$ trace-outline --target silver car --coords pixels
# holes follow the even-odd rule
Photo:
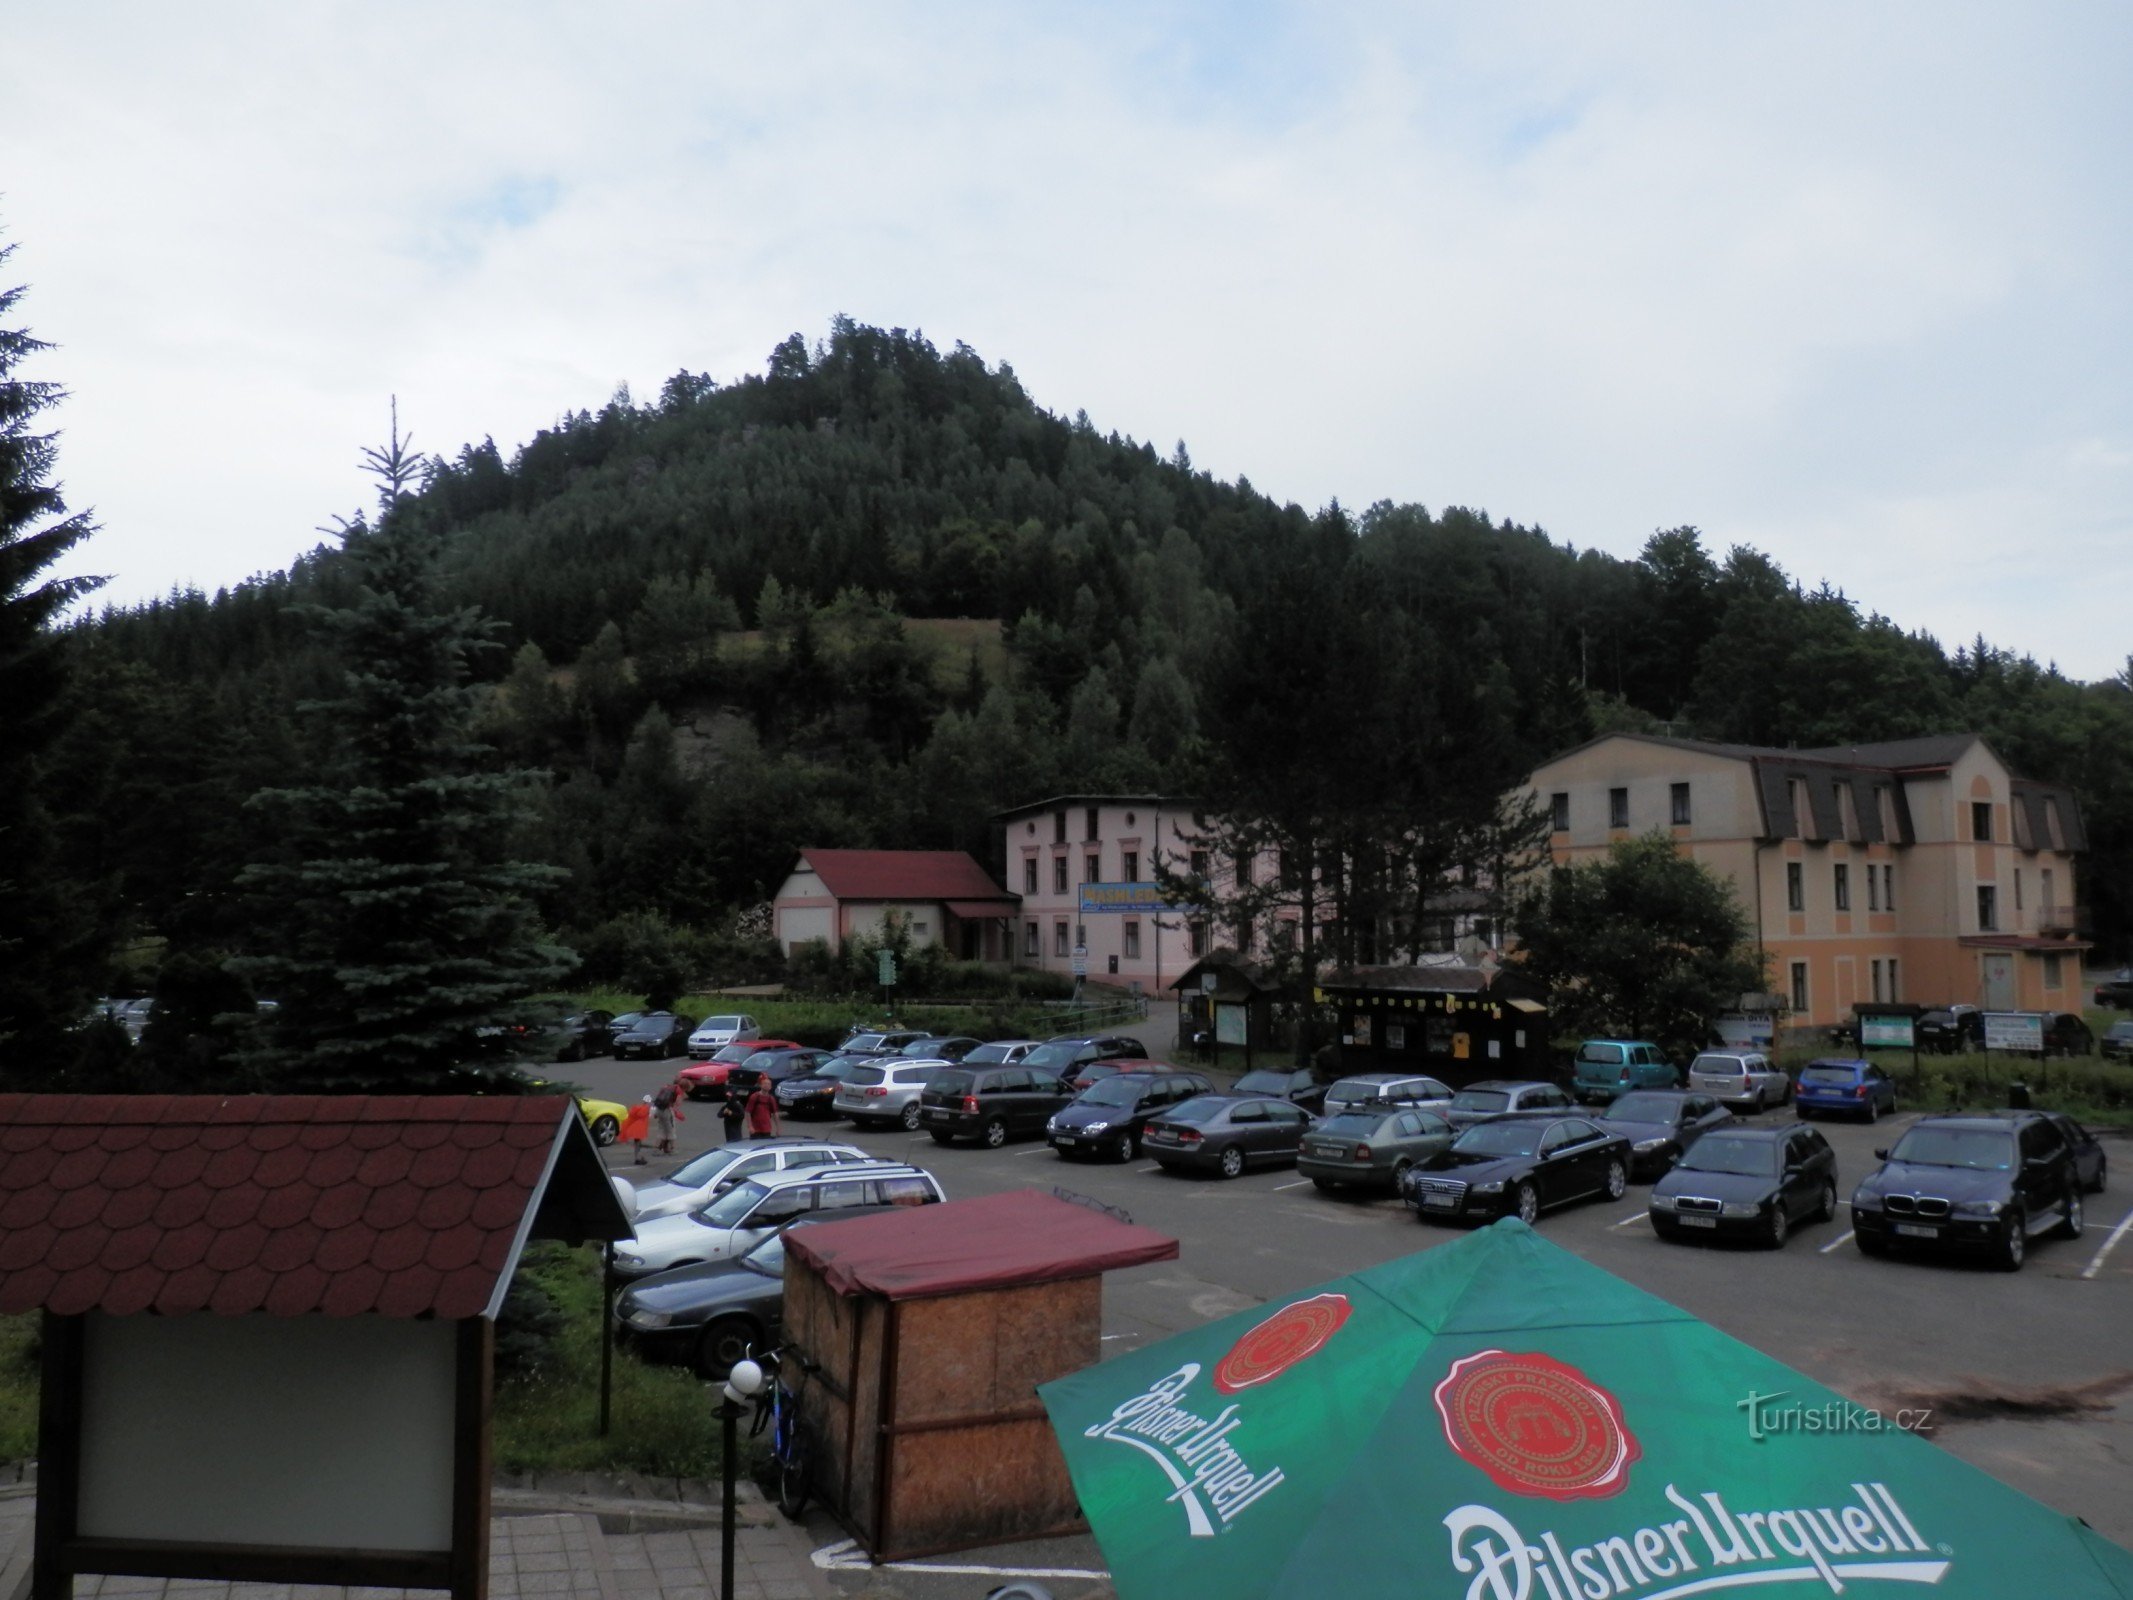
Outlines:
[[[839,1085],[830,1104],[833,1113],[849,1118],[858,1128],[877,1128],[895,1124],[915,1133],[921,1125],[919,1095],[934,1075],[951,1064],[940,1059],[905,1061],[891,1058],[855,1065]]]
[[[647,1221],[701,1208],[747,1180],[771,1177],[784,1172],[827,1165],[868,1162],[876,1159],[856,1146],[826,1140],[787,1137],[770,1140],[753,1140],[717,1145],[694,1158],[662,1180],[646,1181],[635,1185],[635,1218]]]
[[[1791,1101],[1793,1088],[1790,1076],[1761,1053],[1741,1051],[1706,1051],[1693,1058],[1687,1074],[1687,1089],[1708,1094],[1728,1107],[1747,1107],[1758,1113],[1770,1105],[1782,1105]]]

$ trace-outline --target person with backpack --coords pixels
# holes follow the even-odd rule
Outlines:
[[[686,1119],[679,1106],[685,1092],[678,1080],[661,1087],[652,1098],[652,1119],[657,1136],[659,1153],[669,1155],[675,1153],[675,1122]]]
[[[649,1129],[652,1096],[644,1096],[639,1102],[631,1104],[625,1113],[619,1137],[633,1146],[634,1164],[646,1164],[644,1145]]]
[[[722,1101],[720,1115],[724,1131],[724,1141],[729,1144],[743,1139],[746,1114],[745,1096],[729,1088]]]

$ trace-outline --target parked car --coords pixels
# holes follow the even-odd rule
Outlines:
[[[2094,1055],[2096,1049],[2096,1038],[2083,1017],[2069,1012],[2047,1013],[2044,1020],[2044,1055],[2066,1057]]]
[[[761,1028],[753,1017],[743,1014],[722,1014],[707,1017],[688,1035],[687,1046],[689,1055],[696,1060],[708,1059],[720,1048],[733,1043],[760,1037]]]
[[[2057,1112],[2036,1113],[2049,1121],[2066,1141],[2072,1153],[2077,1182],[2084,1193],[2102,1193],[2107,1185],[2107,1157],[2104,1148],[2091,1132],[2069,1115]]]
[[[1795,1093],[1797,1116],[1804,1121],[1822,1113],[1856,1115],[1871,1123],[1885,1113],[1893,1113],[1897,1106],[1895,1082],[1879,1067],[1861,1059],[1818,1058],[1801,1069]]]
[[[1487,1221],[1511,1215],[1532,1226],[1544,1210],[1596,1196],[1617,1200],[1626,1192],[1631,1154],[1627,1141],[1581,1116],[1521,1114],[1496,1117],[1465,1128],[1445,1151],[1410,1169],[1401,1182],[1401,1196],[1421,1220]]]
[[[717,1145],[690,1160],[663,1179],[636,1183],[634,1220],[647,1221],[702,1208],[743,1181],[795,1170],[831,1165],[870,1162],[877,1159],[856,1146],[824,1139],[782,1137]]]
[[[1654,1177],[1664,1174],[1706,1132],[1735,1120],[1710,1094],[1680,1090],[1645,1090],[1619,1096],[1597,1120],[1602,1128],[1625,1138],[1631,1146],[1631,1177]]]
[[[1074,1068],[1066,1077],[1069,1087],[1078,1093],[1112,1076],[1128,1072],[1153,1070],[1166,1071],[1178,1070],[1166,1062],[1159,1062],[1144,1057],[1091,1061]]]
[[[1958,1004],[1930,1009],[1920,1014],[1913,1025],[1917,1049],[1947,1054],[1978,1052],[1984,1048],[1984,1032],[1982,1012],[1974,1005]]]
[[[2098,1045],[2100,1054],[2107,1060],[2133,1060],[2133,1020],[2120,1020],[2112,1023],[2101,1038]]]
[[[1341,1078],[1327,1088],[1324,1099],[1325,1113],[1330,1115],[1355,1106],[1446,1104],[1454,1097],[1451,1088],[1437,1079],[1425,1075],[1388,1072],[1369,1072]]]
[[[635,1278],[676,1266],[734,1259],[802,1216],[884,1204],[927,1204],[945,1198],[937,1179],[922,1169],[891,1161],[834,1165],[748,1178],[705,1207],[638,1223],[635,1238],[618,1245],[613,1252],[614,1270],[619,1277]]]
[[[802,1048],[796,1041],[785,1039],[757,1039],[732,1043],[720,1048],[708,1060],[694,1063],[681,1069],[677,1075],[691,1100],[722,1099],[726,1092],[729,1074],[734,1066],[746,1062],[753,1054],[768,1050],[786,1050]]]
[[[617,1294],[614,1313],[620,1343],[649,1360],[686,1362],[705,1380],[720,1382],[743,1356],[776,1346],[781,1334],[785,1233],[769,1235],[735,1260],[671,1268],[636,1280]],[[892,1207],[875,1204],[798,1217],[785,1231],[887,1211]]]
[[[2093,1004],[2100,1008],[2133,1009],[2133,967],[2120,968],[2111,978],[2096,986],[2093,993]]]
[[[1581,1044],[1574,1061],[1571,1090],[1580,1103],[1603,1104],[1632,1089],[1677,1087],[1681,1078],[1674,1065],[1655,1043],[1630,1040],[1588,1040]]]
[[[1309,1069],[1257,1069],[1239,1076],[1232,1088],[1239,1093],[1271,1094],[1286,1098],[1316,1116],[1324,1110],[1329,1085]]]
[[[1572,1099],[1562,1088],[1550,1083],[1527,1080],[1482,1080],[1458,1090],[1442,1111],[1456,1129],[1505,1113],[1572,1109]]]
[[[1333,1111],[1311,1128],[1302,1141],[1297,1162],[1298,1174],[1311,1178],[1318,1189],[1330,1191],[1351,1187],[1397,1191],[1400,1180],[1410,1167],[1447,1149],[1457,1134],[1438,1111],[1410,1105],[1356,1102]]]
[[[959,1064],[937,1070],[920,1092],[921,1124],[938,1144],[947,1144],[959,1137],[973,1137],[989,1147],[999,1147],[1015,1136],[1042,1135],[1051,1116],[1072,1100],[1074,1091],[1054,1074],[1035,1065],[1037,1051],[1015,1065],[970,1067]]]
[[[2054,1119],[2035,1112],[1926,1115],[1906,1130],[1891,1150],[1877,1151],[1884,1163],[1855,1188],[1851,1214],[1857,1245],[1864,1254],[1881,1256],[1897,1245],[1981,1253],[2006,1271],[2023,1266],[2030,1236],[2055,1229],[2071,1239],[2085,1231],[2081,1187],[2073,1149]]]
[[[1026,1054],[1020,1063],[1047,1074],[1073,1083],[1083,1067],[1095,1062],[1146,1061],[1149,1053],[1140,1040],[1120,1035],[1088,1036],[1066,1035],[1048,1040]]]
[[[1295,1160],[1303,1137],[1313,1123],[1310,1115],[1288,1100],[1269,1096],[1210,1093],[1187,1100],[1149,1122],[1142,1136],[1143,1151],[1167,1171],[1210,1170],[1232,1179],[1251,1166],[1287,1164]]]
[[[1142,1135],[1149,1120],[1198,1095],[1212,1092],[1213,1085],[1199,1072],[1167,1068],[1160,1071],[1128,1071],[1106,1076],[1086,1089],[1049,1118],[1045,1129],[1051,1146],[1062,1156],[1107,1155],[1119,1161],[1131,1160],[1139,1152]]]
[[[950,1063],[856,1058],[859,1062],[839,1085],[833,1097],[832,1109],[861,1128],[877,1128],[896,1123],[915,1133],[921,1126],[920,1093],[934,1074]]]
[[[1671,1241],[1694,1235],[1753,1237],[1774,1248],[1782,1246],[1794,1225],[1803,1220],[1830,1221],[1837,1208],[1837,1166],[1834,1152],[1818,1130],[1794,1125],[1787,1127],[1724,1126],[1699,1139],[1654,1185],[1648,1202],[1650,1222],[1657,1237]]]
[[[855,1028],[838,1047],[838,1053],[889,1055],[896,1054],[909,1044],[927,1036],[922,1030],[871,1030]]]
[[[664,1011],[642,1013],[628,1028],[614,1034],[613,1053],[617,1059],[670,1058],[684,1053],[694,1020],[686,1015]]]
[[[980,1044],[962,1056],[962,1061],[970,1065],[1003,1065],[1019,1063],[1032,1051],[1040,1047],[1040,1040],[1000,1040]]]
[[[642,1011],[628,1011],[613,1016],[609,1023],[611,1054],[613,1040],[636,1024],[646,1014]]]
[[[971,1037],[927,1035],[907,1042],[895,1053],[911,1059],[959,1061],[965,1059],[981,1042]]]
[[[558,1020],[551,1033],[549,1044],[554,1059],[560,1062],[572,1062],[612,1054],[612,1014],[604,1010],[594,1009],[570,1013]]]
[[[615,1143],[628,1108],[617,1102],[585,1095],[574,1085],[555,1082],[518,1063],[504,1063],[462,1070],[450,1075],[455,1092],[484,1095],[570,1094],[595,1143],[603,1148]]]
[[[801,1046],[756,1052],[743,1061],[729,1066],[726,1083],[728,1096],[751,1094],[759,1081],[768,1080],[774,1092],[788,1082],[811,1075],[822,1064],[833,1058],[833,1052]]]
[[[1794,1091],[1789,1075],[1760,1052],[1711,1050],[1699,1053],[1691,1062],[1686,1075],[1686,1088],[1710,1095],[1727,1107],[1745,1107],[1758,1114],[1769,1106],[1788,1104]]]
[[[810,1070],[776,1081],[775,1093],[778,1110],[783,1115],[796,1118],[829,1117],[836,1115],[834,1102],[836,1093],[846,1079],[863,1065],[871,1065],[878,1057],[836,1054],[821,1056]]]

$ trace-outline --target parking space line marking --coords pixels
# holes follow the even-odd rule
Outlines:
[[[2085,1280],[2094,1279],[2111,1253],[2133,1225],[2133,1211],[2129,1211],[2104,1242],[2080,1275]]]
[[[1136,1170],[1142,1174],[1152,1174],[1163,1170],[1158,1162]]]
[[[1026,1157],[1032,1156],[1053,1154],[1052,1146],[1046,1145],[1014,1153],[1017,1155]]]
[[[1291,1182],[1274,1186],[1275,1192],[1303,1186],[1312,1183],[1312,1179],[1302,1179]]]
[[[1640,1211],[1610,1225],[1610,1229],[1617,1230],[1630,1226],[1636,1223],[1649,1221],[1649,1211]]]
[[[1848,1230],[1840,1236],[1819,1249],[1818,1253],[1825,1254],[1832,1253],[1854,1238],[1854,1230]]]

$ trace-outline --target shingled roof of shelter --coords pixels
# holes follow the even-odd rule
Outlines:
[[[802,862],[816,874],[831,895],[841,900],[948,900],[1016,903],[1019,898],[1002,889],[970,854],[960,851],[809,849],[801,851]]]
[[[462,1318],[495,1315],[525,1242],[533,1238],[621,1238],[632,1230],[570,1096],[109,1096],[0,1094],[0,1312],[188,1313]]]

